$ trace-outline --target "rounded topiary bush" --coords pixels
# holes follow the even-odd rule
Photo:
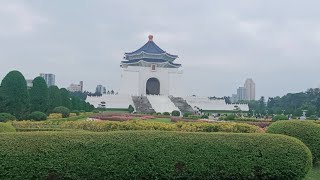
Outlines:
[[[59,106],[59,107],[54,108],[52,112],[54,113],[58,113],[62,114],[62,117],[65,118],[69,117],[70,113],[70,110],[67,108],[63,106]]]
[[[320,160],[320,125],[317,124],[312,122],[304,121],[300,121],[296,120],[292,121],[291,120],[289,121],[280,121],[273,123],[268,127],[267,132],[269,133],[278,134],[282,134],[294,137],[300,140],[306,144],[310,149],[313,155],[314,163],[315,163]]]
[[[0,121],[0,133],[5,132],[14,132],[17,130],[9,123],[1,123]]]
[[[175,110],[173,111],[172,112],[172,116],[180,116],[180,111]]]
[[[39,121],[43,120],[47,120],[47,115],[45,113],[38,111],[34,111],[36,112],[32,112],[28,117],[28,119],[33,120]]]
[[[75,133],[61,132],[44,132],[4,135],[0,136],[0,146],[1,168],[0,175],[1,179],[45,179],[53,172],[63,179],[113,179],[291,179],[302,179],[311,167],[311,152],[302,142],[295,138],[281,135],[267,134],[242,134],[220,133],[193,133],[145,131],[120,131],[116,132],[101,133],[79,132]]]
[[[8,113],[0,113],[0,122],[6,122],[12,120],[16,120],[16,117]]]
[[[168,116],[170,116],[170,113],[168,112],[164,112],[163,115]]]

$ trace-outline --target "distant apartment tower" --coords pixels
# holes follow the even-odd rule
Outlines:
[[[55,76],[56,75],[52,74],[41,73],[40,76],[44,78],[46,82],[48,87],[56,85],[55,84]]]
[[[28,79],[26,80],[27,86],[28,90],[29,89],[33,87],[33,79]]]
[[[245,100],[247,100],[247,89],[244,87],[239,87],[237,90],[237,97],[238,101]]]
[[[252,101],[250,100],[255,100],[255,85],[254,81],[250,78],[249,78],[247,79],[246,80],[244,86],[244,87],[246,90],[246,100]]]
[[[96,93],[105,94],[106,94],[106,87],[105,87],[101,85],[97,85],[96,89]]]
[[[81,82],[78,84],[70,84],[70,85],[67,89],[69,90],[67,91],[74,92],[83,92],[83,81],[79,81]]]

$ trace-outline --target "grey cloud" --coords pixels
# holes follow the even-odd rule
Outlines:
[[[188,0],[182,1],[113,0],[45,1],[38,0],[32,1],[6,1],[6,3],[15,3],[18,7],[22,7],[30,16],[24,16],[24,21],[32,25],[32,31],[23,32],[23,27],[19,25],[9,26],[20,30],[10,36],[0,30],[0,78],[12,69],[20,69],[29,79],[41,72],[54,72],[57,76],[57,80],[60,86],[67,86],[72,83],[84,80],[86,84],[86,89],[93,90],[96,84],[104,84],[116,90],[119,86],[120,74],[119,64],[124,52],[132,51],[142,46],[147,40],[147,35],[152,33],[157,44],[165,50],[180,57],[177,62],[184,64],[184,84],[187,94],[212,95],[220,96],[229,95],[235,91],[238,86],[244,83],[245,78],[250,77],[254,79],[257,85],[257,95],[274,96],[304,90],[310,87],[315,87],[320,82],[315,75],[320,64],[319,59],[320,34],[319,17],[320,13],[317,8],[320,4],[317,0],[303,1],[268,1],[264,0],[216,1],[205,0],[201,1]],[[0,20],[0,29],[10,22],[12,17],[3,16]],[[5,3],[0,3],[0,14],[3,8]]]

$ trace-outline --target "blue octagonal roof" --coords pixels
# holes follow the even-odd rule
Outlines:
[[[153,36],[151,35],[149,35],[149,40],[147,43],[137,50],[132,52],[126,53],[125,54],[125,59],[128,60],[138,59],[145,58],[151,58],[162,59],[168,61],[174,61],[174,60],[179,57],[176,55],[172,55],[163,50],[153,42]]]

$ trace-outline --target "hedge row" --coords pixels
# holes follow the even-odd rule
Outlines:
[[[127,130],[152,130],[173,131],[199,132],[223,132],[246,133],[252,133],[261,132],[260,128],[256,126],[240,123],[216,123],[196,122],[192,123],[180,122],[174,124],[170,124],[158,122],[142,121],[137,121],[132,121],[121,122],[109,121],[104,121],[100,122],[90,121],[78,121],[70,122],[72,121],[61,123],[60,127],[64,129],[77,129],[93,131],[98,132],[112,131]]]
[[[310,149],[313,155],[314,163],[317,163],[320,159],[320,125],[317,124],[312,122],[295,120],[293,121],[279,121],[271,124],[266,132],[271,133],[278,134],[282,134],[294,137],[300,140],[306,144]]]
[[[0,174],[0,179],[118,179],[274,179],[289,180],[302,179],[310,169],[312,157],[309,149],[300,141],[294,138],[286,136],[269,134],[243,134],[221,133],[196,133],[141,131],[128,131],[122,132],[94,133],[86,132],[69,133],[65,132],[39,132],[8,134],[1,134],[0,139],[0,155],[1,159]]]
[[[7,132],[14,132],[17,130],[9,123],[4,123],[0,122],[0,133]]]

